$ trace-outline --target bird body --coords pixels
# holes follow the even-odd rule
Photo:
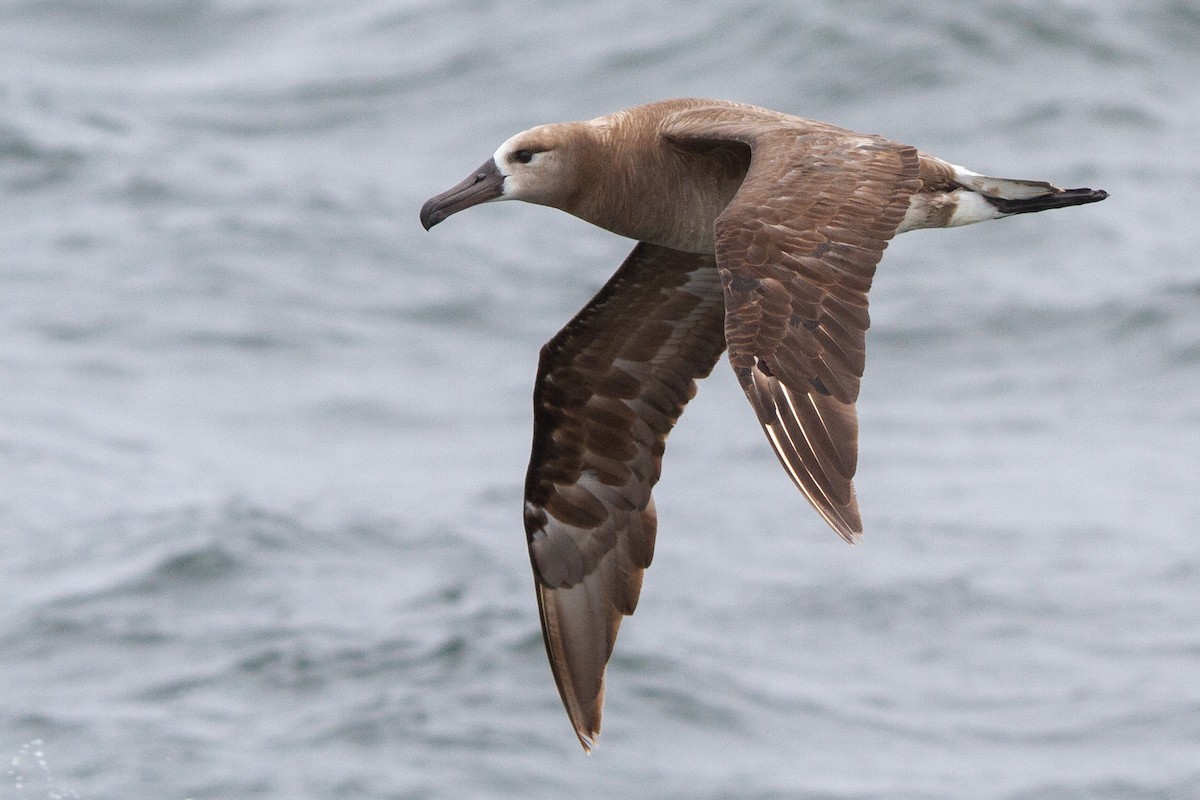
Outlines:
[[[867,296],[879,258],[894,234],[924,228],[947,227],[1102,200],[1106,192],[984,176],[891,140],[740,103],[689,99],[655,102],[588,121],[537,126],[510,138],[470,177],[424,204],[420,220],[427,229],[465,208],[492,200],[515,199],[552,206],[639,243],[608,283],[542,350],[534,395],[534,442],[525,490],[525,524],[546,647],[558,687],[580,742],[589,750],[599,732],[605,670],[622,616],[633,613],[653,550],[657,522],[651,492],[658,479],[666,438],[696,387],[727,348],[730,362],[777,456],[797,487],[834,530],[853,543],[863,528],[852,481],[857,465],[857,397],[865,363]]]

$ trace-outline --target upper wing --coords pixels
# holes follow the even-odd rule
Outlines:
[[[808,500],[838,533],[852,543],[863,529],[852,483],[857,463],[857,417],[855,407],[865,360],[865,332],[869,324],[867,296],[879,258],[904,217],[911,195],[920,187],[917,150],[881,138],[796,119],[785,125],[774,115],[759,125],[692,113],[679,116],[666,134],[676,140],[738,141],[752,148],[750,168],[737,194],[715,223],[716,257],[725,288],[726,336],[731,363],[780,461]]]
[[[581,744],[588,750],[599,733],[605,669],[622,616],[634,612],[644,571],[652,557],[657,522],[650,491],[658,480],[665,439],[695,389],[695,381],[709,374],[724,347],[722,287],[713,257],[640,243],[596,297],[542,349],[534,396],[535,418],[533,448],[525,489],[525,522],[546,648],[559,690]]]

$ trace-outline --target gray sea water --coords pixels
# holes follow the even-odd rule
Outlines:
[[[1200,8],[1196,0],[939,0],[917,3],[539,0],[3,0],[0,24],[0,798],[686,798],[1176,800],[1200,798]],[[553,211],[514,203],[474,209],[425,234],[416,220],[421,201],[463,177],[512,133],[542,122],[585,118],[672,95],[738,99],[893,137],[981,172],[1108,189],[1107,203],[896,240],[877,273],[863,393],[859,493],[868,533],[860,547],[844,546],[788,483],[726,366],[705,382],[669,443],[659,490],[660,542],[637,615],[625,623],[610,672],[605,732],[594,756],[579,752],[545,664],[520,516],[537,351],[611,273],[631,244]]]

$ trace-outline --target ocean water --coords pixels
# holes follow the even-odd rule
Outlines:
[[[1181,800],[1200,798],[1200,88],[1200,5],[1194,0],[1065,0],[899,3],[294,0],[8,0],[0,5],[0,756],[0,799],[369,798],[716,798],[840,800]],[[1105,204],[899,238],[887,251],[874,287],[857,484],[867,530],[860,547],[841,544],[786,480],[726,366],[704,382],[669,443],[657,496],[661,536],[637,615],[625,622],[610,671],[604,734],[593,756],[579,752],[545,664],[520,517],[537,350],[609,276],[631,244],[552,210],[508,203],[471,210],[426,234],[416,220],[422,201],[458,181],[515,131],[678,95],[738,99],[890,136],[981,172],[1108,189]]]

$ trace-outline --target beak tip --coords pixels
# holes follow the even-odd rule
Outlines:
[[[505,175],[498,170],[493,159],[489,159],[469,177],[450,189],[426,201],[420,212],[420,222],[427,231],[453,214],[466,208],[502,197]]]
[[[438,198],[434,198],[424,204],[420,213],[420,221],[424,229],[427,231],[445,219],[446,215],[436,208]]]

